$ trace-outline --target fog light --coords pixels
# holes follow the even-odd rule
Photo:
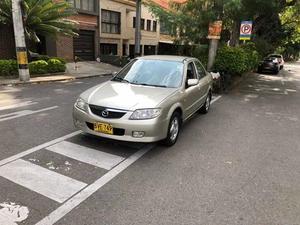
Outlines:
[[[145,133],[146,132],[140,131],[133,131],[132,134],[133,137],[136,138],[140,138],[144,137]]]

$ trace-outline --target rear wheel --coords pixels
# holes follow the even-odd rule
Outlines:
[[[211,92],[209,92],[206,98],[205,102],[201,108],[200,109],[200,113],[206,114],[206,112],[207,114],[210,108],[212,95],[211,96]]]
[[[181,126],[181,116],[179,112],[174,112],[171,118],[169,123],[168,130],[167,138],[163,140],[163,144],[166,146],[171,146],[175,144],[176,142],[177,141]]]

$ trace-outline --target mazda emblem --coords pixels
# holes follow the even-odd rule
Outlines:
[[[103,110],[101,114],[103,118],[104,117],[108,117],[109,113],[107,110]]]

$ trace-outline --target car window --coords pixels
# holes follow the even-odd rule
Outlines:
[[[198,79],[198,78],[193,62],[190,62],[187,67],[187,80],[190,79]]]
[[[200,62],[199,61],[195,61],[195,63],[197,70],[199,78],[200,79],[206,76],[206,72],[204,68]]]
[[[162,60],[141,59],[137,59],[130,63],[117,74],[112,80],[115,81],[125,81],[134,84],[148,86],[158,86],[171,88],[175,88],[179,87],[182,83],[183,73],[183,64],[182,62]]]

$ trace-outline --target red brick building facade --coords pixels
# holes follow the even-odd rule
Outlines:
[[[97,0],[76,0],[76,3],[81,2],[78,8],[73,1],[74,0],[69,0],[69,2],[73,3],[75,8],[77,8],[78,14],[71,17],[72,20],[77,21],[78,25],[78,29],[76,32],[80,35],[77,37],[73,37],[59,36],[55,38],[51,37],[44,37],[40,38],[42,43],[38,45],[37,50],[33,50],[41,54],[46,54],[50,56],[56,56],[65,58],[68,61],[73,61],[76,55],[80,60],[94,60],[99,54],[99,11],[99,4]],[[12,26],[6,26],[0,25],[0,59],[8,59],[15,58],[15,53],[14,34]],[[88,4],[86,9],[84,4]]]

